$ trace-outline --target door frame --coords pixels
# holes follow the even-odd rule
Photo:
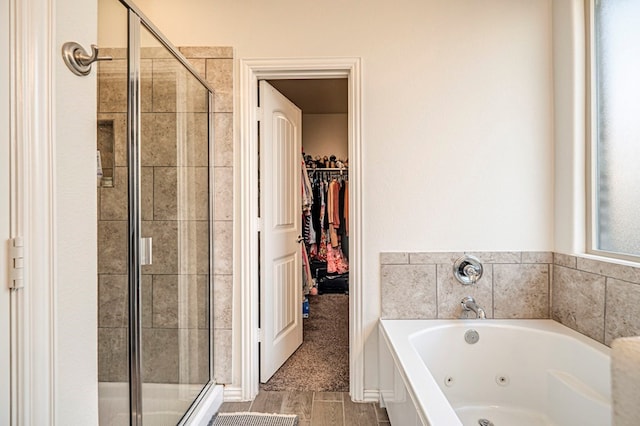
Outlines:
[[[259,347],[258,334],[259,314],[258,197],[258,84],[258,80],[346,78],[348,82],[348,127],[350,231],[354,234],[350,238],[350,260],[349,335],[350,394],[353,401],[364,401],[364,345],[362,267],[363,238],[362,197],[361,82],[361,58],[312,58],[308,59],[240,59],[240,109],[239,120],[240,140],[238,152],[239,165],[238,188],[240,217],[238,253],[239,303],[240,341],[234,347],[234,359],[239,359],[235,372],[240,379],[240,400],[252,400],[259,392]]]
[[[10,238],[23,238],[23,287],[11,290],[10,368],[10,424],[51,424],[55,423],[57,365],[55,356],[56,340],[56,263],[55,202],[56,198],[55,153],[55,101],[54,97],[55,75],[55,15],[56,3],[49,0],[8,0],[8,27],[10,50],[2,53],[8,60],[10,85],[9,100],[9,119],[10,183],[9,192]],[[4,286],[9,277],[3,277],[0,281]]]
[[[11,335],[10,331],[11,323],[10,317],[11,311],[11,292],[7,282],[11,261],[6,261],[9,257],[9,248],[6,242],[10,240],[10,224],[11,212],[10,173],[12,169],[10,161],[10,141],[11,137],[10,120],[11,115],[8,102],[1,102],[0,107],[0,128],[3,132],[0,136],[0,199],[3,203],[0,207],[0,357],[0,364],[6,368],[0,368],[0,424],[10,424],[11,406],[10,389],[11,381]],[[11,88],[10,75],[10,54],[11,48],[10,39],[9,10],[9,0],[0,0],[1,9],[6,13],[0,13],[0,48],[3,52],[0,64],[0,81],[5,91],[9,92]]]

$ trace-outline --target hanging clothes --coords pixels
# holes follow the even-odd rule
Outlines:
[[[328,210],[328,182],[324,180],[323,180],[321,184],[322,184],[322,193],[324,209],[322,216],[321,214],[322,227],[325,231],[329,229]]]
[[[303,211],[310,210],[313,203],[313,191],[311,183],[308,174],[307,168],[303,157],[301,163],[301,175],[302,197],[302,207]]]
[[[320,241],[318,249],[318,259],[326,262],[327,250],[327,236],[326,232],[328,225],[326,210],[327,206],[326,205],[326,184],[323,180],[319,182],[320,202],[320,215],[319,219],[320,227]]]
[[[315,242],[316,235],[311,224],[311,212],[306,211],[302,213],[302,236],[304,240],[307,244],[311,244],[312,241]]]
[[[301,162],[301,182],[302,204],[302,231],[304,244],[300,245],[302,257],[303,279],[303,294],[307,294],[314,285],[313,277],[311,272],[310,263],[306,246],[316,239],[315,231],[312,226],[312,221],[311,212],[313,204],[313,189],[311,184],[303,154]]]
[[[349,269],[348,262],[344,255],[339,247],[335,248],[334,249],[330,244],[327,248],[327,272],[332,273],[345,274]]]
[[[339,276],[343,283],[348,283],[348,258],[341,244],[348,244],[348,220],[349,216],[348,201],[348,182],[342,172],[339,176],[333,171],[324,171],[320,169],[310,169],[306,172],[309,177],[309,184],[304,183],[302,191],[305,196],[310,195],[311,201],[305,201],[305,205],[302,218],[303,232],[305,243],[304,273],[305,289],[308,289],[310,273],[314,284],[321,290],[323,282],[326,290],[327,282],[338,282],[333,277]]]
[[[321,186],[319,180],[315,179],[312,183],[313,203],[311,208],[312,224],[316,236],[315,241],[316,246],[320,246],[320,241],[322,229],[321,220],[321,209],[322,205]]]
[[[343,215],[345,226],[345,235],[349,237],[349,189],[348,180],[345,180],[343,184],[344,186],[344,198],[343,196],[344,204],[344,210]]]
[[[334,248],[339,246],[338,232],[337,232],[340,225],[339,202],[339,193],[340,187],[338,181],[335,179],[329,183],[328,196],[328,205],[329,227],[330,243]]]
[[[338,228],[338,235],[341,237],[346,234],[346,224],[344,218],[344,214],[345,204],[344,199],[346,187],[344,181],[341,181],[339,186],[338,209],[339,216],[340,220],[340,224]],[[342,243],[342,238],[340,238],[340,239]]]
[[[308,256],[307,251],[304,245],[301,245],[302,260],[303,266],[303,294],[307,294],[310,289],[314,286],[314,282],[310,266],[310,261]]]
[[[333,223],[336,230],[340,225],[340,213],[339,209],[340,203],[340,184],[335,178],[331,183],[331,190],[333,201]]]

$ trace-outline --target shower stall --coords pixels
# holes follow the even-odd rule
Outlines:
[[[98,273],[98,353],[100,425],[170,425],[191,423],[201,406],[209,404],[221,392],[212,379],[213,331],[211,301],[213,292],[212,263],[213,232],[211,224],[214,208],[211,193],[213,178],[210,168],[213,145],[213,91],[207,83],[134,4],[127,0],[99,0],[99,53],[112,59],[97,62],[98,115],[97,119]]]

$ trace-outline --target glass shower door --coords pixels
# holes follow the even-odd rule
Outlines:
[[[205,62],[189,64],[132,3],[125,0],[105,0],[100,2],[99,51],[113,60],[96,63],[98,82],[98,205],[98,360],[100,424],[105,426],[178,424],[211,382],[212,336],[210,310],[212,281],[210,275],[212,233],[210,228],[213,206],[209,196],[211,179],[209,175],[212,93],[199,75],[205,75]]]
[[[100,1],[100,13],[103,18],[98,22],[100,54],[112,57],[112,61],[100,61],[94,64],[97,82],[97,162],[100,166],[97,173],[98,283],[98,359],[99,421],[101,425],[116,426],[129,425],[130,415],[128,358],[129,360],[128,339],[129,324],[128,255],[129,245],[127,236],[128,216],[128,178],[129,170],[127,150],[128,75],[127,10],[118,0]]]
[[[142,24],[140,31],[140,189],[141,250],[150,259],[141,266],[142,289],[141,368],[143,421],[145,425],[177,423],[210,379],[210,325],[209,302],[210,297],[209,162],[209,127],[210,91]]]

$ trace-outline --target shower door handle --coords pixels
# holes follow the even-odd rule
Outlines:
[[[153,255],[152,250],[152,237],[141,237],[140,252],[140,261],[141,265],[152,265],[152,259]]]

